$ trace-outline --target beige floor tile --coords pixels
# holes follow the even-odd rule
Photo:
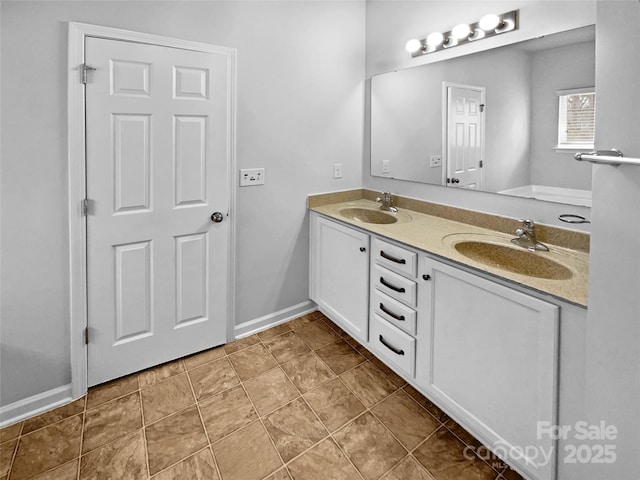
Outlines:
[[[4,442],[0,444],[0,478],[5,475],[9,474],[9,470],[18,442],[18,438],[13,438],[15,439]]]
[[[184,372],[185,369],[182,360],[178,360],[167,363],[140,372],[138,376],[139,378],[140,387],[143,388],[157,383],[161,381]]]
[[[502,478],[505,480],[524,480],[524,478],[520,474],[508,467],[501,474]]]
[[[399,464],[381,479],[383,480],[435,480],[434,477],[411,456],[408,456]]]
[[[332,343],[340,339],[340,336],[323,322],[319,321],[314,321],[297,330],[296,332],[305,342],[311,348],[315,350],[327,344]]]
[[[150,424],[160,419],[183,409],[195,403],[190,383],[185,372],[165,380],[142,389],[141,394],[144,417],[145,424]]]
[[[407,382],[390,368],[377,358],[373,356],[370,361],[390,379],[396,386],[401,387],[407,384]]]
[[[291,331],[281,335],[268,339],[263,342],[267,349],[276,359],[281,364],[301,355],[303,355],[310,352],[310,348],[306,344],[295,332]]]
[[[190,356],[183,359],[185,366],[189,370],[209,362],[216,360],[225,356],[226,354],[223,346],[210,349],[204,351]]]
[[[142,414],[140,402],[139,393],[135,392],[102,405],[86,412],[83,443],[82,447],[83,453],[87,452],[132,432],[142,427]]]
[[[260,480],[279,469],[282,465],[282,461],[273,446],[261,422],[257,421],[213,444],[213,449],[220,471],[223,480]]]
[[[376,358],[369,350],[354,339],[350,337],[346,337],[342,339],[351,346],[359,353],[364,357],[369,360],[375,358]]]
[[[260,338],[256,335],[252,335],[229,343],[223,346],[224,350],[227,355],[231,354],[246,348],[253,345],[260,343]]]
[[[163,419],[145,428],[150,474],[153,475],[207,446],[208,441],[196,406],[192,406],[178,413]]]
[[[79,459],[75,459],[54,469],[37,476],[32,480],[76,480],[78,477],[78,469]]]
[[[288,466],[291,476],[293,480],[362,480],[357,471],[336,445],[332,439],[328,438],[317,445],[303,455],[292,461]]]
[[[319,319],[337,333],[340,337],[347,337],[348,335],[349,334],[331,320],[326,317]]]
[[[264,424],[277,449],[285,463],[289,461],[315,444],[328,435],[327,431],[303,399],[299,398],[272,413],[265,417]]]
[[[324,384],[319,387],[304,394],[305,398],[327,428],[332,432],[365,411],[365,407],[338,378]]]
[[[139,389],[138,375],[136,374],[128,376],[88,389],[86,408],[89,409],[93,408],[119,397],[129,394]]]
[[[397,388],[385,375],[370,362],[366,362],[344,373],[340,377],[344,382],[356,395],[363,403],[366,407],[370,407],[394,392]]]
[[[370,412],[366,412],[334,434],[336,440],[366,480],[376,479],[389,470],[407,455],[407,451],[391,434],[380,421],[375,418]]]
[[[153,478],[155,480],[219,480],[219,478],[210,448],[207,448],[184,460],[168,469],[163,471]]]
[[[412,398],[427,410],[430,414],[443,423],[446,422],[449,418],[440,408],[433,403],[431,401],[410,385],[405,385],[403,388]]]
[[[20,480],[30,478],[57,467],[74,459],[79,455],[82,430],[82,415],[77,415],[33,432],[20,438],[17,451],[11,473],[11,480]]]
[[[259,418],[251,402],[241,386],[238,386],[208,398],[199,403],[200,410],[209,438],[212,443],[248,424]]]
[[[377,417],[400,441],[408,450],[412,450],[440,426],[438,421],[412,399],[403,390],[399,390],[375,406],[372,411]]]
[[[80,473],[80,480],[109,480],[113,479],[124,480],[138,480],[148,477],[145,447],[143,433],[141,429],[135,432],[96,449],[85,455],[81,458]]]
[[[291,480],[291,478],[286,468],[282,468],[273,474],[269,476],[266,480]]]
[[[289,325],[292,330],[296,331],[305,326],[315,321],[317,317],[314,311],[313,313],[307,314],[290,321],[287,325]]]
[[[21,421],[0,429],[0,443],[17,438],[20,435],[24,422]]]
[[[235,353],[228,355],[240,379],[244,381],[268,370],[276,366],[277,363],[261,343],[259,343]]]
[[[301,356],[297,357],[281,365],[281,367],[301,392],[306,392],[327,381],[337,377],[329,368],[314,352]]]
[[[482,446],[482,443],[478,440],[470,433],[467,431],[456,422],[450,418],[443,423],[449,430],[467,445],[476,448]]]
[[[466,480],[494,480],[497,474],[489,465],[476,457],[471,460],[465,452],[469,448],[444,427],[431,436],[413,452],[414,457],[438,480],[458,480],[462,478]]]
[[[264,331],[258,333],[258,335],[263,342],[267,339],[283,334],[292,330],[288,323],[284,323],[276,326]]]
[[[275,368],[245,382],[244,386],[260,416],[263,416],[284,405],[298,396],[298,392],[280,368]]]
[[[317,355],[337,374],[339,375],[352,368],[366,361],[365,358],[343,340],[339,340],[339,341],[326,345],[316,350]]]
[[[214,394],[221,392],[241,383],[236,374],[227,357],[225,357],[205,364],[192,370],[189,370],[188,374],[191,380],[196,397],[198,401]]]
[[[62,406],[39,415],[25,420],[22,435],[26,434],[48,425],[69,417],[80,414],[84,411],[86,397],[81,397],[81,398],[68,404]]]

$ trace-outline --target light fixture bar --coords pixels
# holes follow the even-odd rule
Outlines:
[[[478,21],[472,24],[461,24],[457,25],[447,32],[442,33],[434,32],[424,39],[420,40],[415,39],[408,42],[406,48],[410,51],[413,58],[456,46],[465,44],[511,31],[517,30],[519,26],[518,21],[518,10],[514,10],[500,15],[490,14],[486,15]]]

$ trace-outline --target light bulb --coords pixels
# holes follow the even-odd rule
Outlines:
[[[461,40],[466,38],[470,35],[471,31],[470,26],[467,24],[460,24],[453,27],[453,28],[451,32],[452,36],[456,38]]]
[[[496,28],[501,22],[500,16],[493,14],[487,14],[480,19],[479,24],[480,28],[486,31],[492,30]]]
[[[426,40],[427,45],[432,46],[430,47],[435,47],[439,45],[444,41],[444,37],[442,33],[438,32],[434,32],[434,33],[429,34]]]
[[[412,39],[407,42],[405,47],[408,52],[410,53],[414,53],[418,51],[422,48],[422,43],[417,39]]]

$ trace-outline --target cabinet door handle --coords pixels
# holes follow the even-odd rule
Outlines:
[[[381,310],[382,311],[386,314],[399,321],[404,321],[405,317],[403,315],[399,315],[395,314],[386,308],[384,307],[383,303],[380,303],[379,306]]]
[[[401,287],[397,287],[386,282],[383,277],[380,277],[380,283],[385,286],[397,292],[401,293],[405,293],[405,288]]]
[[[394,257],[387,254],[382,250],[380,252],[380,256],[390,261],[400,264],[406,264],[406,260],[404,259],[399,259]]]
[[[359,248],[360,252],[366,252],[366,248],[365,247],[361,247]]]
[[[403,355],[405,354],[404,350],[400,349],[397,349],[385,341],[384,337],[380,334],[379,337],[379,341],[386,347],[393,352],[398,355]]]

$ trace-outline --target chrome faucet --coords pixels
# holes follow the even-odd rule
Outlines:
[[[523,224],[515,232],[518,237],[511,239],[511,242],[524,248],[526,248],[531,251],[549,251],[548,247],[542,243],[536,240],[535,225],[533,221],[528,219],[522,220]]]
[[[376,202],[381,203],[380,209],[386,211],[394,213],[398,213],[398,209],[392,205],[393,202],[392,197],[390,192],[383,192],[383,197],[376,198]]]

